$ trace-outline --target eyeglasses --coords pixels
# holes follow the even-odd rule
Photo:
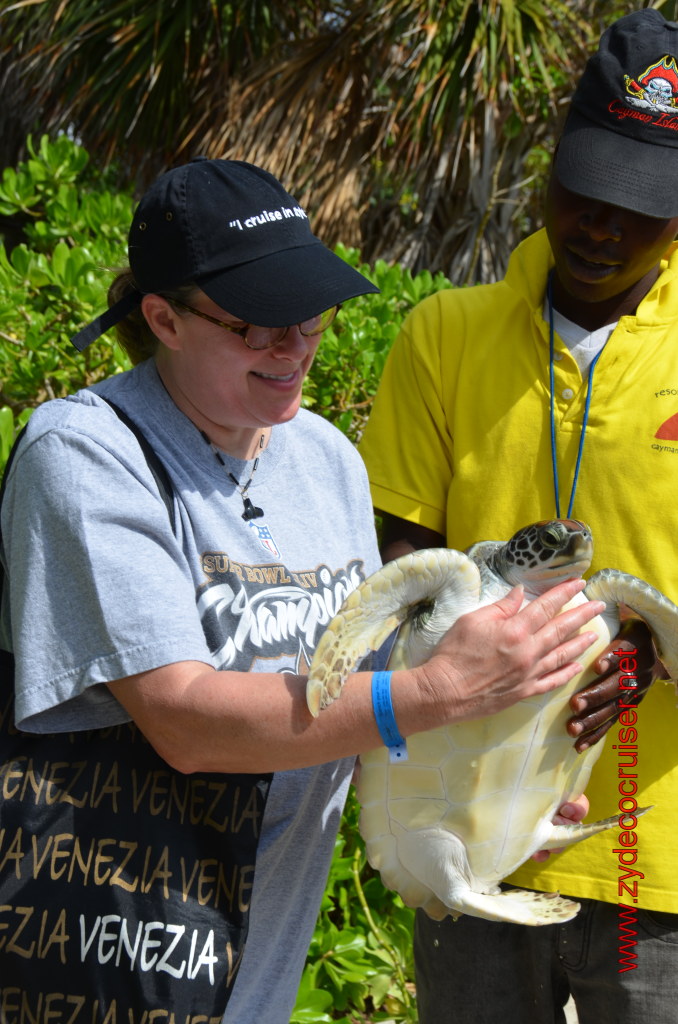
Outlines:
[[[253,350],[264,350],[275,346],[282,341],[290,327],[265,327],[248,324],[241,326],[234,326],[201,311],[172,297],[171,303],[184,309],[199,317],[217,325],[241,337],[247,347]],[[322,334],[331,325],[340,309],[341,305],[336,305],[325,311],[296,325],[303,336],[312,337]]]

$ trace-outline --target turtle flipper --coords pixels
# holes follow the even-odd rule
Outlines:
[[[415,613],[422,603],[442,599],[445,604],[455,604],[456,612],[445,616],[446,626],[450,626],[459,615],[477,605],[480,592],[480,575],[477,567],[464,553],[451,549],[429,549],[410,553],[388,563],[372,575],[348,596],[341,609],[327,627],[318,644],[311,665],[306,693],[308,708],[314,716],[339,696],[346,678],[366,654],[379,648],[392,632]]]
[[[548,893],[517,889],[499,891],[495,894],[485,894],[468,891],[457,895],[452,917],[463,913],[491,921],[501,921],[534,926],[562,923],[573,919],[580,909],[580,904],[561,896],[556,892]]]
[[[527,924],[534,926],[567,921],[576,916],[580,905],[555,893],[545,893],[519,889],[489,892],[480,892],[473,888],[473,876],[470,868],[465,844],[459,836],[438,827],[399,833],[397,840],[397,853],[402,866],[413,876],[423,882],[447,909],[448,914],[454,917],[466,914],[488,920]],[[440,919],[438,905],[434,903],[433,918]]]
[[[564,848],[577,843],[591,836],[610,828],[619,826],[620,818],[624,814],[616,814],[605,819],[590,823],[575,823],[564,825],[552,824],[550,834],[546,840],[540,843],[540,849],[549,850]],[[652,809],[650,805],[634,812],[636,818]]]
[[[630,574],[614,569],[603,569],[593,575],[587,583],[585,594],[589,600],[600,599],[609,604],[619,605],[624,604],[644,620],[652,633],[658,655],[674,680],[678,677],[678,607],[660,592],[646,582]]]

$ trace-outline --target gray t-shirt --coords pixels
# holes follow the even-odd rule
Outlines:
[[[291,422],[274,427],[248,494],[265,516],[245,522],[241,497],[228,474],[245,483],[252,465],[224,456],[223,466],[197,429],[173,404],[151,361],[69,398],[47,403],[35,411],[10,474],[2,511],[2,527],[9,581],[11,628],[6,615],[2,630],[16,655],[17,725],[34,732],[102,728],[128,720],[105,682],[178,661],[197,659],[222,670],[306,672],[321,633],[348,593],[379,564],[367,478],[360,458],[346,438],[324,420],[302,409]],[[289,1018],[324,885],[352,767],[351,759],[314,768],[274,774],[264,816],[251,904],[250,933],[225,1020],[236,1024],[285,1024]],[[176,530],[172,534],[167,511],[136,439],[98,395],[110,397],[136,421],[165,465],[175,490]]]

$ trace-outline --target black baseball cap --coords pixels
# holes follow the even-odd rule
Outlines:
[[[589,60],[576,89],[556,154],[554,169],[558,180],[570,191],[657,218],[678,217],[678,23],[666,21],[656,9],[643,9],[623,17],[611,25],[601,37],[598,51]]]
[[[128,294],[70,339],[80,351],[130,313],[140,302],[143,294],[168,291],[195,282],[214,302],[241,320],[266,327],[295,325],[359,294],[379,292],[377,287],[329,249],[312,233],[306,212],[271,173],[244,161],[199,158],[163,174],[146,192],[135,211],[128,239],[129,264],[139,290]]]

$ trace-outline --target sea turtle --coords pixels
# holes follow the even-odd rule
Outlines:
[[[618,570],[605,569],[595,574],[575,602],[597,598],[606,602],[606,611],[586,627],[600,637],[581,659],[585,671],[560,690],[518,702],[495,716],[465,721],[408,737],[408,761],[391,764],[385,747],[362,755],[358,789],[361,812],[360,825],[370,863],[379,871],[385,884],[399,893],[407,905],[423,907],[434,919],[463,913],[487,919],[539,925],[572,919],[580,905],[559,896],[516,889],[501,891],[498,883],[538,850],[565,847],[618,823],[618,815],[593,824],[554,826],[551,821],[559,805],[583,791],[603,743],[577,755],[565,730],[570,696],[591,681],[595,674],[588,668],[619,630],[618,606],[626,605],[650,625],[660,657],[672,676],[678,675],[678,608],[648,584]],[[306,695],[313,715],[337,697],[347,675],[369,651],[378,649],[396,627],[401,627],[389,659],[389,668],[410,667],[424,662],[442,634],[461,614],[504,596],[514,584],[523,583],[528,601],[562,580],[583,574],[589,567],[594,546],[587,526],[575,520],[550,520],[521,529],[508,543],[481,542],[464,553],[449,549],[429,549],[408,554],[383,567],[352,592],[320,640],[311,667]]]

